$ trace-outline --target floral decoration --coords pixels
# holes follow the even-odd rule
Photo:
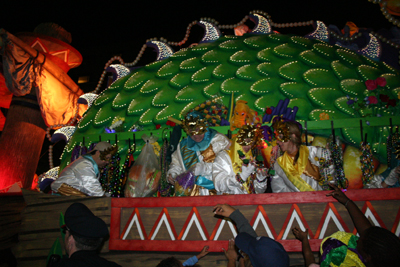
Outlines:
[[[380,117],[384,114],[391,115],[400,115],[399,100],[399,95],[394,95],[386,86],[387,83],[385,77],[379,77],[374,80],[367,80],[365,83],[366,89],[366,94],[364,98],[360,99],[356,97],[352,98],[347,95],[347,104],[352,108],[353,108],[357,117],[362,117],[375,116]]]

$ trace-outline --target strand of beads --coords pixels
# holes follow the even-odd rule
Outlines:
[[[313,25],[314,21],[312,20],[308,21],[300,22],[283,23],[280,23],[270,22],[271,26],[278,28],[298,27],[302,26],[306,26]]]
[[[362,36],[362,33],[360,32],[356,33],[349,37],[345,37],[338,34],[336,32],[329,29],[328,30],[330,35],[331,35],[335,38],[342,41],[351,41],[349,42],[353,41],[358,38]]]
[[[174,192],[174,186],[173,186],[169,183],[168,183],[167,179],[168,163],[166,159],[167,152],[169,145],[169,143],[167,139],[165,139],[160,153],[161,155],[160,163],[161,167],[161,176],[158,191],[161,197],[166,197],[173,196]]]
[[[46,137],[47,137],[49,141],[51,141],[51,137],[50,132],[51,129],[56,129],[67,126],[71,126],[77,120],[79,111],[79,102],[76,106],[76,110],[73,118],[66,124],[58,124],[47,127],[46,132]],[[48,149],[49,161],[49,165],[50,169],[54,168],[53,155],[53,145],[50,145]]]
[[[99,180],[103,190],[106,192],[108,192],[109,186],[108,176],[109,170],[109,165],[106,165],[100,172],[100,176]]]
[[[319,180],[319,183],[323,189],[324,190],[328,190],[330,189],[329,184],[329,182],[333,180],[333,178],[329,173],[330,166],[334,164],[332,158],[329,157],[327,148],[322,151],[322,155],[321,158],[317,158],[316,156],[315,160],[319,162],[319,168],[320,174],[322,178],[320,182]]]
[[[221,29],[233,29],[244,24],[249,18],[249,17],[247,14],[241,21],[235,24],[227,25],[218,25],[218,28]]]
[[[335,141],[336,140],[332,140],[329,144],[328,146],[331,152],[331,154],[336,173],[336,180],[338,184],[339,188],[340,188],[344,189],[348,187],[348,181],[345,177],[343,167],[343,159],[341,150]]]
[[[119,56],[115,56],[108,60],[104,67],[104,69],[102,73],[98,83],[94,91],[91,92],[93,93],[97,93],[99,91],[102,84],[106,76],[107,71],[106,70],[114,61],[118,61],[121,63],[119,64],[124,64],[124,63],[123,59]]]
[[[133,151],[132,147],[129,147],[126,158],[122,167],[120,174],[119,183],[121,188],[119,197],[124,197],[124,189],[131,165],[133,164]]]
[[[389,22],[393,24],[397,27],[400,27],[400,21],[396,19],[391,15],[387,9],[387,4],[386,0],[383,4],[381,0],[367,0],[375,4],[380,4],[381,6],[380,10],[381,10],[382,13]],[[396,43],[394,43],[384,37],[383,37],[378,34],[372,32],[370,33],[374,35],[382,41],[396,48],[396,49],[400,47],[400,45]],[[399,52],[399,63],[400,61],[400,50]]]
[[[240,184],[244,184],[246,182],[242,180],[240,174],[240,172],[238,172],[235,177],[236,177],[236,179]]]
[[[372,160],[372,152],[370,146],[370,144],[366,142],[362,142],[361,144],[361,148],[362,154],[360,157],[361,168],[362,172],[362,178],[363,184],[364,186],[369,183],[372,178],[374,174]]]
[[[370,32],[370,33],[382,41],[382,42],[387,44],[397,49],[400,48],[400,44],[392,42],[392,41],[373,31]]]
[[[391,156],[393,152],[392,139],[392,134],[389,134],[387,138],[386,146],[387,150],[387,163],[389,168],[391,168]]]
[[[167,44],[169,45],[176,46],[180,46],[184,45],[187,41],[189,37],[190,33],[192,27],[197,24],[197,20],[195,20],[188,24],[188,26],[187,26],[184,38],[179,42],[169,42],[165,39],[164,39]]]
[[[53,155],[53,145],[49,145],[48,151],[49,161],[49,169],[50,169],[54,168]]]
[[[142,57],[144,52],[147,47],[146,43],[148,43],[146,42],[153,40],[151,39],[148,40],[147,39],[145,44],[142,45],[142,47],[134,61],[130,63],[125,63],[125,66],[128,67],[135,66],[141,58]]]
[[[122,182],[120,175],[122,172],[122,170],[120,166],[120,159],[121,159],[119,154],[117,151],[117,153],[113,155],[111,160],[110,167],[111,176],[109,179],[110,182],[109,191],[112,197],[121,197],[123,196],[122,187],[123,187]]]
[[[376,1],[373,3],[380,3],[381,7],[380,9],[382,13],[389,22],[393,24],[397,27],[399,27],[400,25],[400,21],[396,19],[391,15],[387,9],[387,3],[386,1],[382,3],[380,2],[382,1]]]
[[[396,131],[392,134],[391,145],[392,149],[392,153],[395,153],[397,159],[400,159],[400,154],[398,152],[400,145],[400,135],[397,127]]]
[[[255,194],[254,184],[254,180],[257,179],[256,176],[256,174],[254,173],[252,174],[251,174],[249,178],[251,178],[248,181],[248,193],[251,194]]]

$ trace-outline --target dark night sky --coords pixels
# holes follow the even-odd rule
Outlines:
[[[281,0],[277,1],[269,0],[220,1],[216,0],[187,1],[122,1],[118,0],[108,1],[70,0],[34,1],[4,0],[0,7],[0,27],[14,34],[20,32],[31,32],[39,23],[52,22],[57,24],[72,34],[72,45],[83,55],[83,63],[80,67],[70,70],[69,74],[75,80],[78,75],[84,75],[93,74],[93,83],[96,83],[106,62],[114,55],[121,55],[125,62],[132,62],[147,39],[154,37],[163,37],[171,41],[179,41],[184,37],[187,25],[194,20],[198,20],[202,17],[210,17],[216,19],[221,24],[233,24],[238,22],[252,10],[262,10],[269,13],[274,22],[281,23],[315,20],[323,20],[326,25],[333,24],[342,29],[347,21],[353,21],[357,26],[377,30],[383,28],[390,29],[392,26],[380,12],[379,5],[371,3],[366,0]],[[286,33],[292,33],[304,35],[314,30],[311,26],[286,29],[274,29]],[[156,59],[156,54],[150,49],[146,49],[144,57],[138,65],[146,64]],[[191,41],[198,42],[203,32],[199,26],[194,26]],[[225,31],[226,34],[232,34],[232,31]]]
[[[204,0],[198,1],[191,0],[181,1],[152,1],[144,0],[128,1],[114,0],[110,1],[72,0],[47,0],[43,1],[37,0],[3,0],[0,6],[0,27],[14,34],[21,32],[32,32],[39,23],[51,22],[56,23],[72,34],[72,45],[84,56],[82,65],[68,73],[75,82],[79,76],[91,76],[91,81],[83,90],[87,92],[94,90],[106,63],[112,56],[119,55],[127,62],[132,62],[147,39],[155,37],[163,37],[170,41],[182,41],[188,24],[203,17],[210,17],[216,19],[222,25],[239,23],[251,10],[261,10],[267,12],[275,23],[285,23],[314,20],[321,20],[327,25],[333,24],[342,29],[347,21],[352,21],[360,28],[370,28],[376,31],[393,27],[382,14],[378,5],[364,0],[283,0],[275,1],[271,0],[215,1]],[[41,173],[48,170],[48,160],[47,149],[49,141],[45,141],[37,173]],[[285,29],[273,29],[285,33],[304,35],[313,31],[312,26]],[[143,65],[156,60],[156,53],[148,48],[138,65]],[[203,33],[202,27],[194,26],[188,43],[200,41]],[[63,144],[59,144],[60,148],[55,147],[54,160],[57,167],[57,159],[61,153]],[[224,34],[234,34],[228,29]]]

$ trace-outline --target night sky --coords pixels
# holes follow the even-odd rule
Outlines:
[[[78,76],[90,75],[93,86],[89,91],[93,90],[107,61],[113,56],[120,55],[127,62],[132,62],[147,39],[155,37],[163,37],[170,41],[179,41],[183,39],[188,24],[203,17],[215,18],[221,25],[237,23],[253,10],[261,10],[267,12],[273,21],[279,23],[285,23],[314,20],[321,20],[327,25],[333,24],[342,29],[347,21],[353,21],[358,27],[371,28],[377,31],[382,28],[390,29],[393,25],[382,15],[379,5],[363,0],[311,0],[297,1],[281,0],[277,1],[269,0],[220,1],[216,0],[212,1],[205,0],[201,1],[150,1],[146,0],[138,1],[90,1],[86,0],[76,1],[35,1],[5,0],[0,6],[0,27],[14,34],[20,32],[32,32],[38,24],[48,22],[56,23],[72,34],[72,45],[83,55],[83,63],[80,67],[70,70],[69,74],[75,81]],[[313,31],[312,26],[284,29],[273,29],[285,33],[292,33],[300,35],[304,35]],[[194,26],[188,43],[200,41],[203,31],[200,26]],[[149,63],[156,59],[156,54],[149,47],[138,65]],[[232,30],[225,30],[224,34],[233,34]]]
[[[217,1],[189,1],[150,1],[146,0],[138,1],[90,1],[86,0],[74,1],[54,0],[38,1],[3,0],[0,6],[0,27],[14,34],[21,32],[33,32],[34,28],[41,23],[52,22],[62,27],[72,35],[72,46],[78,50],[83,56],[83,64],[75,69],[71,69],[68,73],[75,82],[79,76],[90,76],[90,83],[80,87],[86,92],[93,91],[108,60],[115,55],[121,56],[125,62],[133,62],[146,40],[155,37],[163,37],[170,41],[180,42],[185,35],[188,24],[203,17],[209,17],[218,21],[222,25],[239,23],[252,10],[261,10],[268,13],[273,21],[277,23],[285,23],[314,20],[321,20],[327,25],[336,25],[340,30],[344,27],[347,21],[351,21],[361,28],[368,28],[378,31],[384,29],[389,30],[394,26],[382,15],[379,5],[363,0],[311,0],[295,1],[283,0],[275,1],[271,0]],[[313,26],[299,27],[282,29],[272,28],[283,33],[289,33],[304,35],[313,31]],[[48,160],[47,149],[49,142],[45,141],[37,174],[48,170]],[[184,47],[191,43],[200,41],[204,30],[199,26],[194,26],[188,42]],[[140,66],[156,60],[156,54],[151,48],[147,48],[142,59],[138,64]],[[59,144],[55,147],[54,160],[55,165],[59,164],[57,159],[61,153],[63,144]],[[233,34],[233,30],[224,30],[223,34]]]

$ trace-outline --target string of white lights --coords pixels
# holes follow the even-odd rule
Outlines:
[[[124,63],[124,60],[119,56],[115,56],[109,59],[106,64],[94,91],[90,92],[97,94],[101,87],[106,77],[107,72],[106,69],[116,61],[127,67],[131,67],[136,65],[142,57],[147,47],[147,43],[149,42],[158,40],[172,46],[181,46],[186,43],[190,35],[191,29],[193,26],[198,24],[198,20],[194,20],[187,26],[185,35],[181,41],[177,42],[169,41],[165,38],[162,37],[158,38],[151,38],[146,40],[145,44],[143,44],[137,56],[133,62],[129,63]],[[294,27],[309,26],[314,24],[314,20],[300,22],[282,23],[276,23],[272,21],[271,17],[268,13],[261,10],[254,10],[249,13],[252,14],[258,14],[263,16],[267,19],[271,26],[278,28],[289,28]],[[367,0],[370,2],[381,5],[380,10],[387,20],[399,28],[400,24],[400,21],[391,16],[387,8],[387,3],[380,0]],[[221,29],[233,29],[242,25],[250,18],[247,14],[242,20],[237,23],[229,25],[219,25],[218,21],[212,18],[204,17],[199,20],[211,23]],[[46,137],[51,140],[50,130],[71,125],[74,124],[78,117],[79,108],[79,104],[77,104],[75,115],[67,124],[58,124],[50,126],[46,129]],[[353,41],[363,35],[359,32],[349,37],[345,37],[340,35],[333,31],[328,29],[329,33],[335,38],[342,41]],[[387,44],[397,49],[400,48],[400,44],[395,43],[375,32],[369,32],[376,37],[382,42]],[[52,150],[54,146],[50,145],[49,148],[49,156],[50,168],[53,168]],[[399,59],[400,57],[400,51],[399,53]]]

